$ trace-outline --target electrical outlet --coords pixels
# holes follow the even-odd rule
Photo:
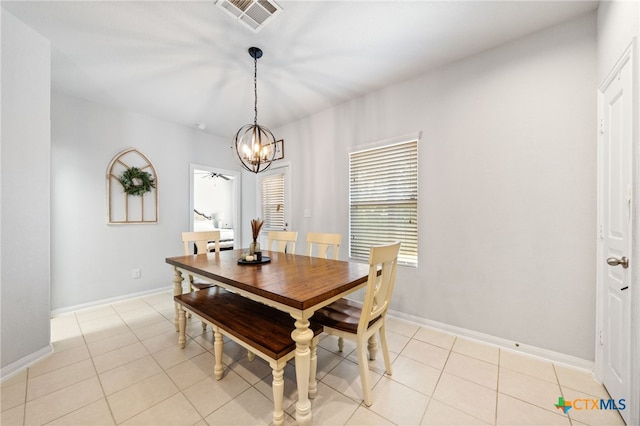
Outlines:
[[[132,270],[132,278],[135,279],[140,279],[141,277],[141,269],[137,268],[136,268]]]

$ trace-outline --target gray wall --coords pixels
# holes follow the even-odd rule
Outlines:
[[[400,267],[392,308],[409,315],[593,361],[595,317],[596,125],[596,15],[592,13],[433,71],[417,79],[401,83],[276,130],[275,134],[287,142],[287,155],[293,167],[293,227],[303,235],[309,231],[339,232],[348,236],[348,151],[360,145],[421,131],[423,135],[419,148],[419,268]],[[303,209],[311,209],[312,218],[303,218]],[[345,243],[342,254],[345,258],[348,248]]]
[[[230,154],[230,139],[223,139],[200,131],[132,112],[93,103],[54,92],[52,98],[52,238],[52,307],[54,311],[130,294],[140,293],[171,286],[172,270],[165,262],[166,257],[182,254],[181,232],[189,229],[189,195],[190,163],[204,164],[233,170],[237,169]],[[108,166],[115,155],[129,147],[138,148],[154,165],[158,175],[157,186],[159,198],[159,224],[147,224],[107,225],[106,175]],[[133,268],[141,268],[141,279],[132,279]]]
[[[633,37],[638,37],[640,34],[640,2],[636,1],[602,1],[598,9],[598,83],[601,83],[629,45]]]
[[[1,18],[2,61],[1,132],[1,187],[0,208],[1,271],[0,324],[1,346],[0,357],[3,374],[10,369],[10,365],[30,356],[36,357],[49,352],[50,334],[49,322],[50,304],[50,131],[50,43],[11,15],[3,11]]]

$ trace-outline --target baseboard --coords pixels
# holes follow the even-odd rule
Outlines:
[[[98,300],[82,304],[67,307],[51,311],[51,318],[74,312],[80,311],[125,300],[147,296],[173,290],[173,286],[150,290],[140,292],[132,293],[111,298]]]
[[[21,359],[10,364],[0,369],[0,382],[2,382],[34,364],[47,356],[53,352],[53,346],[50,344],[37,351],[26,356]]]
[[[163,288],[133,293],[112,298],[99,300],[83,304],[68,307],[52,311],[51,318],[69,313],[83,310],[105,305],[124,300],[136,298],[172,291],[173,286],[163,287]],[[50,343],[49,345],[35,352],[30,354],[15,362],[0,369],[0,382],[4,381],[39,361],[53,352],[53,347]]]
[[[588,371],[593,374],[595,367],[595,362],[546,349],[519,343],[502,338],[471,330],[446,324],[397,311],[390,310],[388,315],[401,319],[412,322],[418,325],[422,325],[457,336],[495,346],[501,349],[523,354],[570,367]],[[68,313],[96,307],[128,299],[157,294],[172,290],[173,286],[135,293],[73,306],[52,311],[51,316],[55,317]],[[39,351],[13,364],[2,369],[2,381],[5,377],[5,369],[9,369],[8,374],[13,374],[26,366],[30,365],[53,350],[48,346],[46,353],[39,355]],[[19,364],[14,373],[10,372],[15,364]]]
[[[390,310],[388,315],[401,319],[442,331],[457,336],[487,344],[499,347],[501,349],[523,354],[570,367],[588,371],[593,375],[595,367],[595,362],[542,348],[531,346],[475,331],[462,328],[400,312]]]

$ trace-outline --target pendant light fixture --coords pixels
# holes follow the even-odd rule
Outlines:
[[[241,127],[235,135],[234,142],[237,155],[245,169],[256,174],[268,169],[273,161],[276,153],[275,146],[275,138],[272,132],[264,126],[260,126],[257,122],[257,61],[263,54],[262,50],[256,47],[252,47],[247,50],[254,61],[254,120],[253,124],[247,124]]]

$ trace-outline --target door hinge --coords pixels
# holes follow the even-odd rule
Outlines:
[[[600,345],[604,345],[603,336],[602,330],[600,328],[599,333],[599,335],[598,340],[599,338],[599,343]]]
[[[632,188],[631,184],[628,184],[626,194],[626,199],[628,211],[628,215],[630,220],[632,219]]]
[[[604,239],[603,234],[603,225],[601,224],[599,224],[598,231],[599,237],[600,239]]]
[[[601,118],[599,121],[599,133],[601,136],[604,135],[605,131],[604,123],[604,119]]]

